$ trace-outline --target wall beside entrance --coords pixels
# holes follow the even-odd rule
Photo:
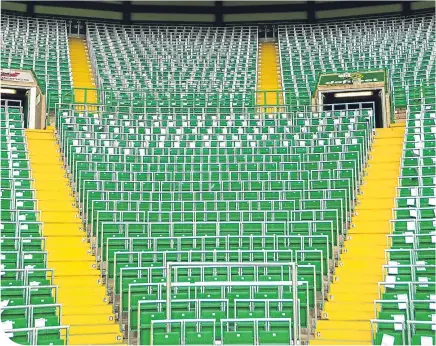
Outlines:
[[[46,124],[46,100],[45,96],[42,92],[37,79],[32,70],[5,69],[1,69],[1,82],[2,96],[8,92],[11,97],[16,99],[20,99],[23,104],[27,105],[24,111],[27,118],[25,123],[27,123],[27,128],[34,129],[44,129]]]

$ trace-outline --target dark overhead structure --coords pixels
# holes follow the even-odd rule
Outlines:
[[[261,23],[296,22],[313,24],[319,21],[330,20],[336,18],[352,18],[364,16],[380,16],[393,15],[408,16],[415,13],[424,12],[434,12],[434,2],[429,1],[299,1],[263,1],[122,1],[2,1],[2,10],[16,11],[31,16],[39,15],[55,17],[68,17],[109,21],[127,24],[143,22],[158,23],[193,23],[215,25]]]

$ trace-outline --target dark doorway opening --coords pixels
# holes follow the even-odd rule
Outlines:
[[[24,128],[28,128],[28,93],[31,92],[27,89],[20,89],[16,88],[12,89],[8,88],[8,89],[13,90],[15,90],[15,93],[1,93],[1,97],[2,103],[3,105],[3,100],[8,100],[21,101],[24,116],[23,120],[24,124]]]
[[[377,89],[377,90],[364,91],[372,93],[371,95],[365,96],[352,96],[342,97],[341,94],[352,93],[358,93],[362,92],[357,90],[355,91],[345,91],[341,92],[337,91],[333,92],[323,93],[323,104],[325,104],[325,110],[331,110],[332,106],[329,107],[328,105],[334,105],[334,110],[357,109],[360,107],[367,108],[373,108],[375,120],[375,124],[376,128],[380,128],[384,127],[383,116],[383,107],[382,103],[381,90]]]

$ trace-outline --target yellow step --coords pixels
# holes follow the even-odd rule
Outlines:
[[[383,180],[387,185],[383,184],[383,187],[397,187],[392,184],[392,177],[397,177],[399,172],[399,166],[398,162],[388,162],[385,161],[381,162],[375,162],[371,164],[371,166],[366,169],[367,175],[371,174],[372,179],[377,179],[376,175],[379,173],[383,178]],[[363,179],[367,185],[369,183],[369,179]]]
[[[58,298],[60,302],[64,304],[70,302],[73,304],[78,301],[81,301],[81,303],[90,305],[93,304],[97,304],[101,303],[104,304],[108,304],[108,298],[106,295],[102,295],[102,292],[99,291],[95,292],[88,290],[80,289],[76,288],[73,290],[69,290],[64,288],[63,290],[59,290]],[[77,293],[81,291],[81,294]]]
[[[343,252],[340,256],[340,260],[343,262],[348,261],[346,262],[353,261],[362,261],[366,260],[368,248],[365,249],[367,253],[363,252],[358,252],[357,249],[359,249],[356,244],[353,249],[353,246],[347,247],[347,252]],[[374,260],[377,260],[384,261],[385,259],[383,251],[379,251],[381,252],[376,252],[374,255]],[[347,265],[351,265],[348,262]],[[383,246],[387,245],[385,244],[386,245],[381,245]]]
[[[368,262],[365,258],[355,258],[356,256],[352,253],[345,253],[347,254],[342,254],[340,258],[341,263],[342,264],[338,267],[337,272],[341,271],[348,270],[348,268],[352,268],[352,270],[361,271],[365,270],[369,268],[372,273],[374,271],[373,264],[369,263]],[[379,256],[373,258],[379,262],[383,262],[385,258],[381,257],[377,257]]]
[[[335,340],[353,341],[355,342],[366,341],[371,338],[371,331],[364,331],[354,330],[354,326],[350,323],[350,329],[330,329],[322,328],[322,330],[317,337],[318,338],[330,339]]]
[[[329,339],[325,339],[321,337],[321,338],[313,340],[310,340],[309,345],[372,345],[372,342],[355,341],[351,341],[347,340],[348,341],[341,340]]]
[[[53,255],[56,254],[56,259],[60,262],[67,262],[71,260],[72,256],[80,256],[81,259],[83,263],[95,263],[95,257],[88,253],[90,249],[84,248],[72,248],[68,249],[66,248],[62,248],[61,251],[57,251],[53,248],[49,248],[46,250],[50,251]]]
[[[35,175],[36,173],[40,174],[55,173],[59,174],[61,178],[63,176],[64,170],[60,161],[57,160],[53,161],[53,159],[47,159],[47,157],[42,155],[41,156],[37,155],[32,155],[31,157],[34,163],[35,163],[34,168],[32,171]],[[30,154],[29,157],[30,159]]]
[[[346,248],[355,250],[358,247],[365,250],[367,253],[370,246],[379,247],[385,247],[387,244],[386,234],[384,233],[374,234],[356,233],[350,235],[350,240],[347,240],[344,245]]]
[[[72,220],[67,220],[63,221],[49,222],[45,220],[45,213],[43,217],[45,223],[44,228],[44,235],[47,236],[62,237],[64,241],[69,240],[66,238],[79,237],[83,237],[86,235],[83,230],[83,226],[80,219],[74,219],[77,221],[69,222]],[[59,214],[69,215],[70,213],[59,212]],[[82,238],[77,238],[83,241]]]
[[[281,88],[279,81],[281,79],[280,74],[280,70],[278,62],[278,52],[275,43],[265,42],[260,43],[258,66],[258,82],[257,90],[262,91],[280,90]],[[271,92],[263,93],[259,92],[256,96],[256,101],[258,105],[273,105],[280,104],[284,101],[277,98],[277,92]]]
[[[74,277],[55,277],[55,282],[60,288],[67,289],[75,288],[75,287],[91,289],[100,289],[105,295],[105,288],[99,283],[100,277],[90,276],[84,276],[78,280]]]
[[[54,246],[50,246],[46,247],[47,251],[55,256],[60,262],[64,262],[70,260],[74,256],[80,256],[82,260],[87,262],[91,261],[95,261],[95,257],[91,255],[91,251],[89,247],[79,247],[75,245],[69,245],[61,247]]]
[[[359,318],[361,320],[368,321],[374,317],[374,305],[373,301],[369,302],[358,302],[360,303],[352,302],[341,302],[337,300],[333,300],[325,303],[322,315],[323,317],[325,312],[326,314],[327,312],[326,321],[331,321],[346,321],[353,320],[354,317],[349,315],[349,312],[352,308],[354,311],[358,311],[358,316],[356,313],[356,318]]]
[[[358,331],[363,331],[367,332],[371,330],[370,322],[368,321],[335,321],[334,326],[329,326],[334,330],[352,329]],[[324,320],[320,320],[318,321],[317,322],[317,326],[320,327],[329,327],[328,323],[330,322]]]
[[[85,297],[73,296],[66,297],[64,296],[59,296],[58,301],[60,304],[64,305],[68,304],[72,305],[75,304],[79,300],[88,305],[93,304],[105,304],[109,305],[109,298],[106,296],[102,297],[98,294],[94,295],[86,295]],[[99,311],[97,305],[94,309],[95,312]],[[79,312],[80,315],[83,312]],[[98,297],[98,299],[95,298]]]
[[[88,244],[86,235],[83,231],[77,230],[77,234],[67,236],[63,234],[62,229],[58,229],[57,232],[44,232],[44,236],[48,234],[51,238],[51,242],[47,245],[51,246],[50,250],[57,252],[57,248],[59,251],[78,250],[85,250],[90,249],[89,242]],[[44,223],[44,229],[50,224]],[[66,227],[70,225],[65,224]]]
[[[38,157],[33,157],[32,159],[35,164],[34,168],[35,167],[32,171],[34,175],[41,175],[41,179],[49,173],[56,173],[58,179],[55,180],[61,179],[66,177],[62,176],[64,175],[65,171],[61,164],[57,162],[53,162],[46,160],[48,159],[43,159],[46,161],[40,161]]]
[[[67,183],[63,181],[62,182],[61,184],[57,184],[53,181],[51,185],[49,181],[42,181],[36,180],[36,176],[35,179],[35,188],[41,191],[45,191],[49,192],[51,197],[56,195],[55,191],[65,194],[65,192],[70,192],[71,192],[69,187]],[[64,197],[70,197],[69,193]],[[44,196],[47,197],[49,196]]]
[[[348,293],[352,293],[357,294],[351,291],[355,288],[351,280],[348,280],[349,276],[342,275],[342,273],[339,273],[334,276],[340,278],[331,285],[330,294]],[[368,295],[377,294],[377,286],[372,284],[373,283],[368,283],[362,282],[359,290],[359,294],[363,294]],[[380,269],[380,277],[381,275],[381,267]]]
[[[68,325],[76,325],[80,324],[85,325],[91,325],[111,323],[113,322],[115,318],[115,314],[108,314],[102,313],[104,314],[96,314],[82,315],[84,314],[76,315],[71,315],[73,314],[63,316],[62,321],[63,324]]]
[[[35,130],[29,129],[27,130],[26,131],[26,137],[27,139],[40,140],[44,140],[53,139],[54,137],[54,132],[51,130]],[[36,145],[38,145],[38,143],[33,144]]]
[[[48,210],[49,209],[53,210],[54,209],[62,211],[66,211],[70,209],[73,206],[75,206],[75,202],[72,196],[69,198],[64,200],[64,199],[53,200],[51,199],[40,199],[38,202],[38,206],[42,209]]]
[[[358,214],[363,220],[378,221],[386,221],[386,219],[388,219],[392,218],[392,209],[382,209],[377,208],[378,206],[379,205],[374,205],[372,209],[362,209],[358,210]]]
[[[102,345],[121,344],[123,343],[122,334],[112,333],[108,334],[106,333],[104,334],[95,334],[71,335],[69,339],[69,345]]]
[[[346,302],[351,303],[359,301],[360,302],[369,302],[374,300],[378,298],[377,294],[373,294],[363,295],[362,293],[362,297],[356,298],[359,294],[355,289],[354,287],[352,292],[340,292],[337,294],[329,293],[329,298],[327,299],[331,302],[336,302],[334,301],[342,302]],[[342,285],[341,281],[339,281],[337,285]],[[373,285],[377,285],[377,282],[372,282]],[[352,311],[354,314],[355,310],[353,307]]]
[[[47,131],[26,131],[30,163],[33,174],[36,197],[39,201],[38,207],[41,211],[41,219],[44,223],[43,234],[46,238],[46,249],[48,253],[47,266],[54,270],[54,284],[58,286],[57,302],[62,304],[62,323],[70,325],[70,344],[119,344],[123,342],[118,323],[114,322],[113,306],[109,305],[105,287],[101,283],[101,273],[97,268],[95,257],[91,255],[91,250],[84,231],[82,221],[75,203],[75,198],[58,152],[59,148],[55,141],[52,130]]]
[[[384,256],[380,254],[384,252],[385,248],[386,250],[387,242],[385,238],[384,241],[379,243],[375,245],[369,244],[366,246],[362,246],[357,242],[352,244],[351,245],[351,241],[347,241],[343,249],[343,253],[341,257],[345,252],[351,254],[357,258],[366,257],[369,249],[373,251],[377,251],[376,255],[373,257],[377,258],[381,258],[380,259]]]
[[[70,56],[71,65],[72,71],[72,76],[73,84],[75,88],[85,88],[90,89],[95,88],[95,84],[89,57],[88,52],[85,41],[79,38],[69,38]],[[97,103],[97,94],[94,92],[87,92],[87,103]],[[84,102],[85,94],[83,90],[76,90],[75,94],[76,102]]]
[[[50,242],[50,252],[59,252],[59,253],[71,251],[77,253],[90,250],[89,244],[81,240],[86,237],[84,235],[78,239],[71,239],[71,237],[63,237],[61,236],[57,238],[53,237]]]
[[[345,241],[338,265],[333,276],[333,283],[328,294],[328,300],[322,312],[323,320],[318,322],[315,335],[317,339],[309,341],[311,345],[340,345],[371,344],[371,331],[369,319],[376,318],[374,308],[374,300],[379,299],[378,282],[383,280],[382,267],[385,263],[385,252],[387,245],[387,237],[391,229],[390,220],[393,216],[392,211],[398,180],[404,132],[404,128],[399,127],[394,129],[377,129],[374,145],[371,151],[365,178],[361,190],[362,194],[358,195],[358,204],[356,208],[356,215],[352,217],[352,226],[348,231],[349,239]]]
[[[64,222],[62,223],[76,224],[81,225],[82,223],[81,219],[76,210],[64,211],[60,211],[54,210],[52,211],[45,211],[43,214],[43,220],[44,222],[59,223]]]
[[[78,280],[74,280],[68,281],[68,278],[60,278],[56,279],[56,284],[60,287],[62,287],[63,291],[73,295],[81,291],[84,295],[84,292],[91,292],[94,294],[98,293],[105,297],[106,293],[106,287],[102,284],[99,283],[99,280],[92,276],[86,277],[86,276]]]
[[[403,140],[403,135],[402,135],[397,138],[388,138],[376,140],[373,144],[372,147],[373,150],[382,150],[387,151],[392,150],[392,151],[400,153],[402,149],[402,147],[398,145],[401,144],[402,146]]]
[[[44,231],[51,235],[64,237],[86,235],[83,231],[83,226],[81,223],[74,222],[70,223],[64,222],[45,222],[44,227]],[[70,212],[76,212],[75,210]],[[78,219],[79,222],[82,220]]]
[[[78,316],[85,316],[105,314],[109,317],[113,312],[113,308],[111,305],[98,302],[96,302],[93,304],[88,304],[84,305],[84,304],[80,302],[73,304],[71,302],[67,302],[62,305],[62,312],[63,316],[71,316],[69,315]],[[80,319],[77,320],[80,322]]]
[[[78,276],[77,280],[81,279],[78,277],[87,276],[93,276],[100,277],[101,275],[97,269],[93,268],[91,263],[87,262],[72,262],[67,265],[64,264],[67,262],[58,262],[49,260],[48,262],[49,266],[54,267],[56,271],[55,274],[57,276]]]
[[[360,203],[356,206],[355,210],[358,211],[365,209],[372,206],[373,200],[366,195],[361,195],[359,198]],[[393,208],[395,204],[394,199],[389,197],[390,198],[379,198],[377,201],[377,206],[384,209],[388,208],[391,209]]]
[[[356,234],[388,234],[390,231],[390,224],[388,220],[385,221],[381,220],[362,221],[354,219],[353,218],[352,223],[354,227],[349,229],[348,233],[351,235]]]

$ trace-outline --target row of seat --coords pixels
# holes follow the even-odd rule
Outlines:
[[[2,100],[0,114],[2,123],[1,140],[1,192],[0,196],[1,220],[1,315],[2,326],[5,333],[13,341],[20,344],[45,344],[62,345],[68,342],[68,327],[62,325],[61,318],[62,305],[57,303],[58,287],[53,284],[54,275],[53,271],[47,267],[48,259],[48,254],[45,248],[45,239],[42,235],[42,225],[31,174],[23,125],[23,107],[16,101]],[[14,121],[16,130],[14,135],[10,135],[10,129],[7,124]]]
[[[72,89],[73,85],[72,82],[68,43],[66,22],[49,19],[36,18],[38,19],[6,15],[2,15],[1,20],[1,36],[2,56],[1,67],[15,69],[31,69],[35,72],[40,88],[47,97],[47,102],[50,109],[54,109],[55,103],[67,100],[64,94]]]
[[[192,323],[195,319],[212,320],[216,326],[209,326],[209,330],[214,333],[216,339],[221,339],[225,344],[230,342],[229,330],[221,330],[221,325],[227,323],[229,318],[240,323],[247,322],[248,332],[255,333],[256,329],[252,324],[256,322],[256,318],[264,318],[269,319],[272,325],[276,324],[277,332],[287,332],[286,340],[291,341],[299,339],[301,325],[305,325],[306,321],[301,321],[298,312],[298,301],[294,298],[297,294],[295,280],[291,279],[293,268],[286,264],[268,264],[256,263],[236,264],[193,263],[187,268],[182,264],[169,264],[168,269],[172,278],[170,287],[166,284],[157,282],[153,283],[138,283],[130,284],[127,297],[138,304],[129,314],[130,326],[138,330],[138,334],[133,333],[132,338],[138,337],[138,344],[151,344],[157,339],[165,339],[170,336],[175,337],[177,330],[174,325],[167,329],[155,329],[156,324],[164,322],[173,324],[178,320],[182,320],[186,323]],[[245,311],[237,309],[249,300],[261,300],[268,301],[268,310],[264,309],[263,317],[261,311],[250,308]],[[246,335],[235,336],[233,343],[245,344],[254,342]],[[285,337],[271,334],[271,339],[264,339],[265,344],[274,344]],[[299,296],[302,305],[307,303],[302,301],[307,290],[301,292]],[[167,293],[168,288],[169,299],[163,304],[163,299]],[[287,322],[286,326],[279,327],[284,318]],[[269,303],[270,300],[283,303],[279,304]],[[162,316],[171,319],[168,321],[162,320]],[[149,303],[154,302],[154,306]]]
[[[350,111],[286,113],[264,119],[251,112],[219,113],[209,116],[202,112],[184,115],[111,112],[60,105],[57,121],[59,140],[81,213],[105,282],[121,326],[127,337],[149,343],[152,323],[163,316],[153,307],[145,323],[138,323],[138,304],[141,299],[164,299],[168,265],[175,261],[189,266],[181,280],[193,288],[180,287],[173,299],[194,299],[193,304],[202,299],[211,304],[213,299],[229,300],[230,291],[238,289],[241,281],[253,280],[244,298],[257,299],[252,295],[258,282],[283,280],[268,270],[259,276],[248,272],[222,277],[222,282],[230,281],[221,295],[192,296],[197,289],[203,292],[218,276],[196,274],[190,263],[201,262],[237,265],[247,263],[296,263],[296,272],[299,284],[297,289],[300,321],[296,327],[307,335],[313,333],[329,285],[331,272],[347,230],[372,139],[374,119],[372,110],[360,109]],[[202,146],[205,135],[195,135],[197,130],[216,137],[216,141],[228,141],[229,145],[214,147]],[[215,317],[215,338],[221,338],[220,326],[223,319],[242,318],[229,312]],[[190,317],[183,322],[206,317],[198,312],[183,311]],[[272,299],[293,299],[282,296],[279,289]],[[285,140],[270,139],[274,135],[290,137]],[[301,128],[314,127],[312,132],[301,132]],[[159,332],[154,336],[158,339],[168,337]],[[250,339],[240,338],[239,343],[251,343]],[[150,125],[150,132],[143,131],[146,123]],[[230,137],[234,128],[238,139]],[[184,121],[192,124],[190,133]],[[173,320],[181,314],[167,316]],[[194,141],[195,147],[185,145]],[[297,317],[287,315],[293,322]],[[233,145],[240,140],[241,147]],[[175,340],[182,342],[180,334]],[[125,131],[134,128],[139,132]],[[154,144],[164,142],[164,147]]]
[[[420,90],[423,84],[427,84],[429,95],[433,94],[433,103],[435,103],[433,82],[436,77],[435,72],[435,15],[406,18],[394,18],[371,20],[362,20],[350,22],[336,22],[327,24],[307,25],[296,24],[279,26],[278,35],[284,87],[287,90],[295,90],[295,97],[290,97],[287,102],[295,105],[310,104],[310,100],[318,79],[318,73],[338,73],[354,71],[362,71],[374,69],[388,69],[392,80],[388,83],[392,84],[393,100],[396,108],[406,108],[406,103],[411,97],[415,89]]]
[[[435,344],[436,340],[435,336],[436,324],[435,318],[436,298],[435,292],[436,286],[436,188],[436,151],[426,152],[422,143],[427,141],[423,136],[430,129],[436,129],[434,121],[436,110],[436,104],[427,105],[423,104],[419,106],[409,106],[407,111],[406,130],[397,196],[393,212],[392,231],[388,238],[388,243],[390,247],[386,252],[387,264],[383,267],[384,279],[379,285],[379,300],[375,301],[376,319],[372,320],[374,343],[378,344],[397,345],[405,344],[420,345]],[[436,147],[433,141],[432,148]],[[427,185],[425,179],[429,179]]]
[[[88,23],[87,32],[90,42],[90,54],[96,75],[97,86],[104,90],[119,90],[132,91],[136,90],[153,91],[145,98],[139,96],[129,100],[112,100],[112,96],[105,93],[105,104],[129,105],[131,100],[135,105],[160,106],[204,106],[216,104],[206,93],[211,93],[215,99],[219,93],[232,91],[235,95],[233,100],[228,100],[229,104],[237,105],[239,104],[254,105],[254,96],[244,97],[242,93],[255,89],[257,56],[257,27],[212,28],[208,27],[171,27],[123,26],[104,24]],[[167,93],[173,89],[175,97],[168,98]],[[188,96],[182,92],[192,93]],[[129,99],[132,95],[125,94]]]

